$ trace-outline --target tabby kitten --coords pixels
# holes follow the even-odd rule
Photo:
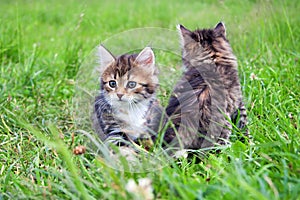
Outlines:
[[[100,59],[100,70],[101,74],[100,81],[100,94],[96,97],[94,105],[94,126],[100,137],[103,141],[118,144],[123,144],[129,141],[136,141],[142,139],[154,137],[158,129],[161,110],[156,98],[156,91],[158,87],[158,71],[155,65],[155,59],[153,51],[148,47],[144,48],[139,54],[125,54],[118,57],[115,57],[101,45],[98,49],[98,55]]]
[[[167,114],[173,123],[175,127],[169,127],[165,134],[164,139],[168,144],[173,143],[180,143],[181,147],[195,149],[215,146],[216,143],[225,144],[231,134],[232,128],[232,123],[237,123],[238,129],[245,129],[247,119],[246,110],[244,104],[238,75],[237,62],[236,58],[226,37],[226,31],[224,23],[219,22],[214,29],[206,29],[191,31],[180,25],[177,27],[182,41],[182,55],[183,65],[186,70],[174,89],[166,109]],[[247,130],[244,135],[248,135]]]

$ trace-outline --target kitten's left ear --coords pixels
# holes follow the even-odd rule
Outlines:
[[[183,46],[191,42],[194,42],[194,39],[192,37],[193,33],[182,25],[180,24],[179,23],[176,27],[179,33],[181,40],[182,47]]]
[[[154,68],[155,66],[155,57],[153,52],[151,48],[149,47],[145,47],[138,55],[136,59],[135,58],[135,63],[136,63],[141,66],[149,68]]]
[[[102,45],[101,45],[97,47],[97,55],[99,59],[99,63],[101,68],[103,69],[107,67],[109,65],[115,61],[115,59],[113,55]]]
[[[214,30],[215,32],[226,37],[226,31],[225,24],[223,22],[219,22],[215,27]]]

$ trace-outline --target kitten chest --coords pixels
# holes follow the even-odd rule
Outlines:
[[[125,132],[131,139],[135,139],[143,137],[147,137],[146,124],[146,118],[145,116],[148,109],[148,106],[140,105],[135,106],[137,107],[129,107],[125,106],[114,111],[114,116],[117,120],[121,122],[122,124],[121,123],[122,132]]]

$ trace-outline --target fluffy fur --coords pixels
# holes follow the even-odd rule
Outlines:
[[[107,142],[108,141],[116,144],[120,144],[120,139],[123,141],[136,141],[140,139],[153,137],[157,132],[161,114],[161,110],[156,99],[156,91],[158,87],[158,71],[155,65],[155,58],[152,49],[147,47],[138,54],[125,54],[115,58],[111,53],[102,46],[99,46],[98,51],[98,55],[100,59],[100,70],[101,74],[100,78],[101,82],[100,94],[96,97],[94,105],[94,126],[103,141]]]
[[[206,29],[191,31],[179,24],[178,28],[182,43],[182,55],[183,65],[186,70],[181,79],[175,86],[166,111],[175,126],[168,128],[164,138],[167,143],[180,143],[183,148],[190,148],[195,149],[209,147],[217,143],[221,144],[225,144],[228,140],[232,130],[232,122],[237,124],[237,128],[245,129],[247,119],[246,110],[242,98],[241,88],[238,75],[237,62],[236,58],[226,37],[226,30],[224,24],[219,22],[214,29]],[[244,135],[248,135],[247,130]]]

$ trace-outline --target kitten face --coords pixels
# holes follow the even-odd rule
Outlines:
[[[125,54],[115,59],[104,47],[100,46],[99,49],[101,61],[100,64],[105,65],[104,70],[101,76],[101,89],[106,93],[106,98],[111,105],[115,105],[134,104],[145,101],[149,100],[155,96],[155,92],[158,84],[157,70],[155,66],[155,60],[153,52],[149,47],[144,48],[137,56],[136,54],[130,55]]]
[[[226,32],[225,25],[221,22],[216,25],[215,29],[204,29],[200,30],[198,29],[192,32],[181,25],[178,25],[177,28],[181,37],[183,50],[183,58],[190,60],[193,58],[201,56],[206,57],[214,58],[219,56],[218,52],[219,53],[225,53],[229,50],[231,54],[231,49],[229,43],[226,38]]]

